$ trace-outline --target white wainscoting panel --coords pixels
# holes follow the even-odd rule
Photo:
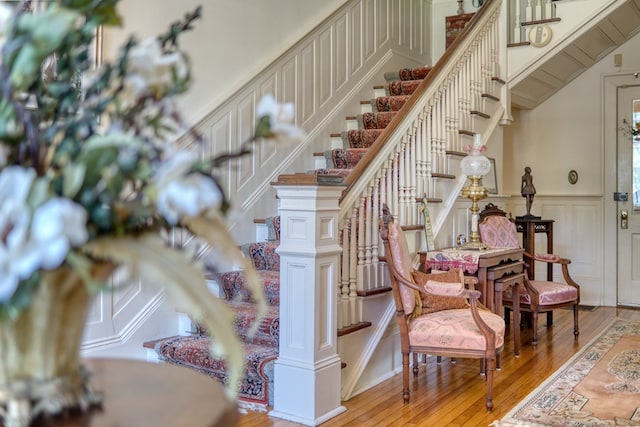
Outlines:
[[[563,257],[571,259],[569,270],[573,279],[581,285],[581,303],[588,305],[600,305],[604,303],[604,286],[615,286],[615,284],[604,284],[604,258],[603,199],[598,196],[548,196],[536,195],[530,212],[545,219],[553,219],[553,251]],[[461,198],[456,203],[447,221],[436,238],[436,247],[449,247],[454,245],[456,236],[460,234],[469,235],[470,217],[469,212],[470,202]],[[479,203],[481,211],[489,201],[513,216],[523,215],[526,211],[523,197],[515,197],[481,200]],[[545,253],[547,246],[546,235],[538,232],[535,237],[535,252]],[[546,266],[542,263],[536,263],[536,277],[546,277]],[[563,281],[560,267],[555,267],[554,272],[554,280]]]
[[[616,283],[604,284],[604,233],[603,229],[604,213],[603,198],[599,196],[550,196],[536,195],[530,213],[540,216],[544,219],[554,219],[553,230],[553,252],[572,261],[569,267],[570,274],[575,281],[581,285],[581,303],[588,305],[600,305],[604,303],[604,286],[616,286]],[[507,204],[507,208],[512,212],[514,216],[523,215],[526,211],[523,198],[512,197]],[[547,243],[544,233],[537,233],[535,241],[535,252],[546,252]],[[541,263],[536,264],[536,277],[546,277],[546,271]],[[554,280],[562,280],[561,270],[557,267],[554,271]]]

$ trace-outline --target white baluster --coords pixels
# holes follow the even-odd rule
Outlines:
[[[349,266],[349,297],[348,301],[349,305],[349,325],[354,324],[358,322],[356,310],[357,282],[358,253],[357,248],[357,237],[358,233],[357,229],[358,209],[354,206],[352,210],[351,223],[350,222],[351,229],[349,255],[350,253]]]
[[[387,161],[386,179],[385,181],[386,189],[385,187],[386,193],[386,205],[393,209],[394,203],[393,204],[394,197],[393,192],[394,172],[395,170],[394,165],[393,154],[390,155]],[[392,211],[397,213],[397,210]]]
[[[365,290],[366,277],[365,268],[365,236],[366,232],[365,219],[365,197],[360,197],[360,202],[357,210],[358,218],[357,239],[358,257],[356,275],[356,292]]]
[[[416,131],[415,136],[416,169],[416,186],[415,190],[417,195],[422,195],[425,190],[424,182],[426,174],[426,160],[424,138],[424,132],[425,122],[424,118],[425,114],[423,111],[418,120],[418,127]]]
[[[372,188],[370,185],[367,190],[367,195],[365,199],[365,224],[366,226],[364,248],[365,246],[364,268],[366,276],[363,280],[365,288],[370,290],[374,288],[374,282],[372,278],[372,235],[377,233],[377,229],[373,228],[373,223],[372,218],[373,216],[371,196],[372,192]]]
[[[350,239],[349,220],[345,219],[342,225],[342,245],[343,250],[342,255],[340,287],[338,295],[340,296],[339,301],[339,315],[338,328],[343,328],[350,325],[350,318],[348,310],[349,286],[349,281],[350,269],[349,264],[350,256],[349,252],[350,244]]]
[[[551,0],[544,0],[544,9],[543,7],[544,13],[544,19],[549,19],[553,17],[552,10],[553,6]]]
[[[397,176],[398,191],[397,195],[398,201],[398,210],[397,210],[401,223],[405,224],[407,220],[406,215],[407,194],[406,193],[406,160],[404,154],[406,150],[406,134],[401,140],[398,149],[398,168],[399,172]]]
[[[519,43],[521,40],[521,24],[520,20],[521,12],[521,0],[512,0],[512,4],[514,8],[514,20],[512,24],[512,43]]]
[[[409,221],[414,224],[417,218],[416,217],[415,201],[417,196],[417,175],[418,151],[416,142],[417,136],[416,136],[419,131],[419,121],[417,120],[413,122],[415,126],[411,128],[411,133],[409,137],[408,164],[410,168],[408,172],[409,182],[409,208],[410,216]]]
[[[399,163],[400,163],[398,151],[395,150],[392,165],[392,177],[391,181],[392,185],[391,198],[391,202],[392,212],[400,212],[398,200],[399,198],[399,184],[398,180],[399,172]]]
[[[372,231],[373,229],[371,248],[372,262],[374,270],[374,275],[373,279],[374,283],[374,288],[378,288],[381,287],[381,283],[379,271],[379,241],[380,237],[378,232],[379,228],[379,219],[381,215],[381,210],[379,205],[380,195],[380,172],[378,172],[374,181],[372,196]]]
[[[533,20],[533,13],[532,2],[535,0],[527,0],[527,4],[525,12],[525,22],[529,22]]]

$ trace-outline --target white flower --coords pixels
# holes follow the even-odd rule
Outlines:
[[[162,164],[156,173],[155,180],[158,190],[156,202],[156,206],[160,215],[172,225],[176,225],[182,216],[196,216],[209,209],[218,209],[222,203],[223,195],[210,176],[206,176],[196,172],[191,172],[192,165],[197,161],[197,153],[188,151],[178,151]]]
[[[17,166],[10,166],[3,169],[0,173],[0,200],[1,206],[13,201],[24,202],[26,201],[30,188],[36,176],[34,169]]]
[[[160,43],[158,38],[148,37],[130,50],[127,65],[127,75],[125,79],[125,87],[131,98],[138,99],[142,96],[151,94],[161,95],[173,84],[187,80],[189,75],[189,71],[185,56],[179,52],[163,53]]]
[[[67,199],[57,198],[48,200],[32,214],[27,201],[34,184],[36,175],[33,169],[10,165],[0,172],[0,301],[5,301],[12,296],[20,280],[28,279],[39,268],[49,269],[58,267],[62,263],[70,248],[86,243],[88,236],[86,228],[86,213],[82,207]]]
[[[86,227],[87,215],[83,207],[68,199],[62,198],[54,198],[47,201],[35,211],[31,228],[31,239],[34,246],[34,251],[40,255],[40,266],[45,269],[52,269],[61,265],[70,249],[84,244],[88,239],[88,233]]]
[[[26,278],[30,276],[36,268],[32,265],[28,265],[18,262],[22,257],[27,241],[30,213],[26,204],[20,205],[13,203],[10,207],[3,204],[0,216],[0,228],[3,234],[3,240],[0,245],[0,301],[5,301],[12,296],[21,278]]]
[[[160,191],[158,195],[157,204],[158,211],[169,223],[173,225],[177,224],[180,218],[184,216],[196,216],[205,211],[211,208],[217,208],[221,205],[222,197],[220,191],[211,178],[197,173],[186,176],[183,180],[171,182]]]
[[[257,114],[259,121],[264,117],[268,117],[270,136],[279,139],[286,139],[296,141],[302,140],[305,136],[305,132],[294,124],[295,118],[295,109],[293,103],[279,104],[271,94],[267,94],[260,101],[257,108]]]
[[[4,301],[11,297],[17,286],[20,279],[29,277],[35,269],[32,265],[26,265],[20,262],[25,247],[28,243],[28,231],[31,214],[26,200],[35,177],[35,170],[11,165],[0,172],[0,301]]]
[[[13,10],[11,7],[7,6],[5,2],[1,2],[0,5],[0,50],[3,47],[6,39],[6,35],[9,29],[10,24],[13,18]]]
[[[9,28],[9,26],[13,18],[13,14],[14,12],[12,8],[8,6],[4,1],[0,5],[0,37],[4,38]]]

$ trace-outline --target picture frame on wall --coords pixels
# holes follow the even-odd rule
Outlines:
[[[498,194],[497,177],[496,165],[495,158],[488,158],[491,163],[491,168],[488,174],[483,177],[483,184],[487,189],[488,194]]]

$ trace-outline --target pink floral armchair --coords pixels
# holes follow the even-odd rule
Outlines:
[[[403,399],[406,404],[410,399],[409,368],[410,353],[414,355],[414,376],[418,375],[417,354],[427,354],[440,357],[484,359],[486,363],[481,364],[485,368],[487,389],[486,407],[489,412],[493,407],[493,379],[497,357],[503,351],[505,324],[501,317],[486,310],[478,309],[479,291],[466,288],[462,274],[458,272],[451,274],[428,274],[417,272],[412,268],[412,261],[405,236],[401,226],[393,221],[386,207],[381,232],[396,308],[396,317],[400,331],[403,373]],[[430,304],[430,309],[416,310],[417,304]]]
[[[555,254],[541,254],[537,253],[533,255],[525,252],[524,257],[527,264],[542,262],[560,265],[565,283],[553,281],[531,280],[525,275],[525,292],[520,292],[519,311],[532,312],[533,345],[537,345],[537,335],[538,313],[543,312],[548,312],[554,309],[568,306],[573,308],[574,320],[574,337],[579,336],[578,317],[578,307],[580,300],[580,286],[569,276],[568,265],[572,262]],[[515,223],[506,216],[505,212],[490,204],[480,214],[479,234],[482,242],[486,244],[491,248],[503,247],[508,248],[520,247]],[[513,306],[513,302],[509,291],[504,293],[503,300],[505,307]],[[514,318],[514,323],[520,321]]]

